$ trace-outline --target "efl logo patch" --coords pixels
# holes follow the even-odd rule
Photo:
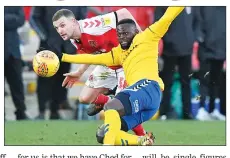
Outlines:
[[[107,26],[111,24],[111,19],[109,17],[106,17],[102,18],[102,20],[103,26]]]

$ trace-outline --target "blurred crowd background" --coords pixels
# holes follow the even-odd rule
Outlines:
[[[94,66],[92,66],[74,86],[71,90],[60,87],[64,78],[63,73],[75,70],[78,65],[62,63],[57,74],[50,78],[43,78],[39,77],[33,72],[32,63],[32,59],[39,47],[43,47],[48,48],[47,43],[51,43],[55,48],[63,52],[73,54],[77,53],[76,49],[71,45],[70,41],[63,41],[54,28],[52,24],[52,17],[55,12],[60,9],[65,8],[72,10],[78,20],[95,16],[118,10],[123,7],[67,7],[63,6],[53,7],[34,7],[27,6],[23,7],[5,7],[4,12],[4,67],[5,85],[4,89],[5,93],[5,120],[21,120],[68,119],[84,120],[103,119],[103,112],[93,117],[87,116],[85,109],[88,105],[79,103],[78,98],[81,89]],[[165,84],[165,91],[164,91],[160,109],[152,119],[168,120],[169,119],[195,119],[203,121],[218,120],[225,120],[226,112],[226,7],[186,7],[184,11],[180,14],[172,24],[168,31],[159,44],[159,63],[160,71],[159,73]],[[160,18],[168,7],[157,7],[149,6],[147,7],[125,7],[129,10],[143,30]]]

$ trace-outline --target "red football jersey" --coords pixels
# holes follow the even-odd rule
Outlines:
[[[78,40],[71,39],[72,44],[78,49],[78,53],[86,53],[90,54],[99,53],[103,53],[111,51],[112,48],[118,46],[119,43],[117,38],[116,31],[116,26],[117,20],[116,16],[114,12],[94,17],[88,19],[80,20],[79,21],[80,28],[81,30],[81,38]],[[122,67],[120,66],[118,67],[111,67],[109,68],[116,69]]]

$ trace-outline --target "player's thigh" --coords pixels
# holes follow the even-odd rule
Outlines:
[[[115,97],[114,99],[118,100],[122,106],[123,108],[123,113],[124,111],[123,115],[120,114],[120,116],[126,115],[131,115],[132,113],[132,106],[130,100],[130,95],[122,92],[119,92]],[[105,106],[104,108],[106,108]]]
[[[104,106],[104,111],[110,110],[114,110],[118,111],[118,112],[120,116],[124,116],[125,115],[125,111],[124,106],[121,101],[115,98],[113,98],[113,99],[108,101]]]
[[[157,111],[159,109],[153,109],[155,110],[150,110],[140,111],[137,113],[135,113],[131,115],[123,116],[122,118],[123,122],[123,126],[121,126],[125,129],[124,130],[128,131],[141,124],[144,122],[145,122],[151,119]]]
[[[90,75],[87,81],[86,80],[86,85],[91,88],[101,88],[114,89],[116,87],[117,83],[117,79],[118,78],[114,77],[115,71],[107,67],[103,66],[97,66],[94,70]]]

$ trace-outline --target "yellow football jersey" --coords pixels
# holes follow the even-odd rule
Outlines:
[[[159,76],[158,61],[158,46],[159,40],[163,37],[171,23],[176,17],[185,7],[168,7],[165,13],[160,20],[151,25],[150,27],[135,36],[131,45],[128,50],[123,50],[120,45],[112,49],[110,52],[102,54],[96,55],[85,54],[77,55],[70,55],[64,54],[61,61],[74,63],[97,64],[109,66],[113,66],[122,65],[125,73],[126,80],[128,85],[131,85],[142,79],[147,79],[157,81],[162,91],[164,88],[163,82]]]

